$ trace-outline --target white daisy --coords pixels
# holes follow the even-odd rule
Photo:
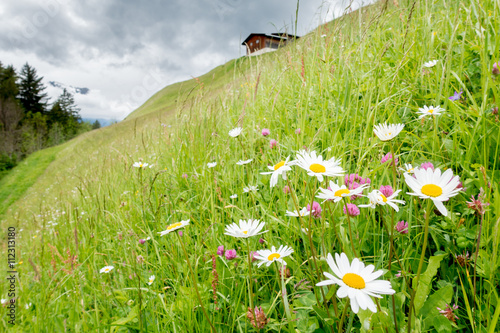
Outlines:
[[[315,197],[317,198],[327,200],[333,200],[335,203],[341,200],[345,197],[349,197],[355,195],[361,195],[364,189],[368,188],[370,184],[364,184],[355,189],[350,190],[344,185],[340,186],[332,181],[330,179],[329,185],[330,185],[328,189],[319,188],[320,193]]]
[[[247,193],[250,192],[254,192],[258,191],[258,187],[256,186],[249,185],[249,186],[243,188],[243,192]]]
[[[7,303],[8,300],[6,299],[2,299],[1,298],[0,303],[3,304]]]
[[[295,164],[295,160],[290,162],[289,161],[290,156],[288,156],[285,161],[281,161],[276,164],[273,166],[268,166],[268,169],[272,171],[268,172],[262,172],[260,173],[264,175],[267,174],[272,174],[270,181],[270,186],[271,188],[275,186],[277,184],[279,176],[281,175],[283,180],[286,180],[286,172],[291,170],[291,166]]]
[[[282,259],[295,251],[291,247],[281,245],[277,251],[273,245],[270,250],[266,250],[268,249],[256,251],[254,258],[261,261],[258,264],[258,268],[264,264],[270,266],[275,260],[283,264],[281,265],[286,265],[286,262]]]
[[[429,168],[427,169],[420,169],[415,169],[413,177],[407,174],[404,174],[405,180],[407,184],[414,192],[406,194],[417,196],[422,199],[431,199],[441,214],[447,216],[448,213],[443,203],[443,202],[456,195],[462,190],[456,187],[459,185],[459,176],[453,176],[453,172],[450,168],[443,173],[442,174],[439,168],[433,170]]]
[[[234,194],[230,196],[231,199],[235,199],[239,196],[236,194]]]
[[[190,221],[189,218],[188,220],[182,221],[175,223],[169,225],[165,231],[159,232],[160,236],[163,236],[173,231],[184,227],[188,225]]]
[[[148,165],[148,163],[145,163],[141,161],[142,162],[135,162],[133,165],[133,167],[140,168],[146,168]]]
[[[321,182],[324,180],[323,176],[328,176],[333,177],[338,176],[342,176],[345,172],[340,165],[340,159],[336,160],[333,156],[331,159],[323,161],[323,157],[320,155],[318,156],[314,150],[310,154],[304,150],[300,150],[297,154],[297,160],[293,162],[295,163],[300,167],[307,171],[309,176],[315,176]]]
[[[395,293],[389,281],[379,280],[376,279],[385,273],[382,270],[374,271],[375,267],[372,265],[365,266],[360,260],[355,257],[351,264],[345,253],[335,254],[335,261],[330,253],[327,256],[327,263],[335,275],[326,272],[322,273],[329,279],[317,283],[316,286],[323,286],[336,284],[340,287],[337,291],[338,298],[350,297],[351,308],[354,313],[358,313],[360,308],[364,310],[368,309],[375,313],[377,312],[377,308],[370,296],[381,298],[380,294],[391,295]]]
[[[225,235],[227,235],[239,238],[247,238],[265,233],[268,230],[261,232],[261,231],[265,225],[265,222],[260,222],[259,220],[255,220],[249,219],[248,221],[244,220],[239,220],[239,226],[235,223],[226,226]]]
[[[438,62],[438,60],[430,60],[432,61],[425,62],[423,65],[423,67],[430,68],[435,66]]]
[[[300,217],[304,217],[310,215],[310,211],[307,210],[307,207],[303,207],[298,213],[295,209],[295,211],[286,211],[286,216],[297,217],[302,216]]]
[[[374,130],[373,130],[377,137],[382,141],[389,141],[394,138],[401,132],[405,125],[403,124],[391,124],[387,125],[384,121],[384,124],[379,124],[374,126]]]
[[[244,165],[249,163],[253,161],[253,159],[249,159],[247,160],[240,160],[237,162],[235,163],[238,165]]]
[[[404,168],[401,168],[399,169],[405,173],[409,174],[413,174],[414,173],[414,169],[416,169],[411,165],[413,164],[404,164]]]
[[[210,168],[212,168],[216,166],[217,164],[217,162],[209,162],[208,164],[207,162],[207,167]]]
[[[427,106],[425,104],[423,108],[419,108],[419,111],[416,113],[420,113],[419,119],[420,119],[428,115],[441,115],[441,112],[445,111],[445,109],[440,107],[441,106]]]
[[[386,204],[392,207],[397,213],[399,210],[399,206],[398,208],[397,204],[401,204],[404,205],[406,201],[400,200],[396,200],[395,197],[399,194],[400,190],[395,191],[391,196],[387,197],[380,191],[376,189],[375,189],[367,195],[367,196],[370,201],[370,203],[365,205],[359,205],[359,207],[365,207],[376,208],[377,205],[386,205]]]
[[[32,303],[27,304],[25,305],[25,309],[29,309],[32,305]]]
[[[237,127],[233,129],[232,128],[229,132],[229,135],[232,137],[236,137],[240,135],[243,129],[242,127]]]
[[[153,276],[150,276],[148,283],[148,285],[150,285],[154,282],[155,278],[155,275],[151,275]]]
[[[102,268],[101,267],[100,273],[109,273],[110,271],[114,269],[114,266],[106,266]]]

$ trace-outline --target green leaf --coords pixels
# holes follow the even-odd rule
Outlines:
[[[120,326],[124,325],[136,318],[138,313],[139,305],[136,305],[134,308],[133,307],[127,316],[128,317],[117,319],[119,320],[114,321],[111,325],[110,333],[114,333],[119,327]],[[112,326],[114,325],[119,325],[117,326]]]
[[[319,318],[329,325],[332,325],[333,323],[333,319],[329,317],[327,312],[323,309],[315,305],[312,305],[313,310],[315,311]]]
[[[426,300],[419,313],[419,316],[421,316],[425,319],[427,317],[437,314],[437,307],[444,309],[447,304],[450,304],[453,293],[453,288],[451,284],[447,284],[445,287],[441,288],[433,294]]]
[[[450,321],[445,317],[441,315],[434,317],[432,325],[435,328],[437,332],[452,332],[452,326]]]
[[[430,291],[431,287],[431,283],[433,278],[436,274],[441,262],[445,255],[440,255],[438,256],[433,256],[429,259],[429,263],[426,271],[422,274],[418,283],[417,289],[415,297],[415,312],[418,313],[424,304]]]

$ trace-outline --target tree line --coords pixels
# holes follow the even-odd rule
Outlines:
[[[12,65],[4,66],[0,61],[0,176],[13,167],[21,160],[35,151],[62,143],[84,132],[100,127],[98,120],[93,124],[83,122],[79,114],[80,109],[76,105],[72,94],[65,89],[55,102],[51,103],[45,91],[46,88],[42,82],[43,77],[39,77],[35,68],[26,63],[18,74]]]

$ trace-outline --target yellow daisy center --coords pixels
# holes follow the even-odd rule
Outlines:
[[[282,256],[278,253],[272,253],[272,254],[268,256],[268,261],[273,261],[274,259],[278,259]]]
[[[282,167],[285,163],[285,161],[280,161],[280,162],[275,165],[274,164],[274,169],[275,171]]]
[[[388,135],[392,135],[391,131],[390,133],[389,131]]]
[[[244,230],[246,231],[243,231],[244,234],[248,234],[248,231]]]
[[[315,173],[323,173],[327,170],[326,169],[323,165],[315,163],[313,164],[311,164],[309,168],[311,168],[309,169]]]
[[[406,171],[409,173],[413,173],[414,169],[415,168],[411,168]]]
[[[337,197],[341,197],[343,193],[344,194],[349,194],[350,192],[350,190],[346,189],[340,189],[338,190],[333,194]]]
[[[144,167],[143,166],[142,162],[141,164],[139,164],[140,167]]]
[[[105,271],[107,272],[111,269],[108,268],[106,268]]]
[[[365,283],[364,279],[361,276],[354,273],[348,273],[343,276],[342,281],[348,286],[352,288],[359,289],[364,289],[365,287]]]
[[[434,111],[434,109],[429,109],[429,111],[428,112],[432,114]]]
[[[384,203],[388,202],[387,201],[387,197],[383,194],[380,194],[380,196],[381,196]]]
[[[182,223],[178,222],[179,223],[175,223],[168,226],[167,229],[168,230],[174,229],[174,228],[182,226]]]
[[[422,185],[421,191],[423,194],[432,197],[436,197],[440,196],[443,192],[443,191],[441,187],[434,184],[427,184],[423,186]]]

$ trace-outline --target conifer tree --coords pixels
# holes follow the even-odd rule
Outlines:
[[[17,128],[19,121],[23,118],[23,113],[18,101],[16,98],[19,92],[17,84],[17,77],[15,69],[11,66],[3,67],[0,62],[0,128],[5,131],[13,131]]]
[[[101,128],[101,126],[100,122],[96,119],[94,123],[92,125],[92,129],[97,129]]]
[[[43,91],[47,88],[42,84],[43,77],[38,77],[37,73],[35,68],[31,67],[27,62],[21,70],[20,77],[19,94],[19,98],[22,106],[26,112],[30,112],[35,113],[39,112],[43,114],[46,113],[47,99],[47,94]]]

